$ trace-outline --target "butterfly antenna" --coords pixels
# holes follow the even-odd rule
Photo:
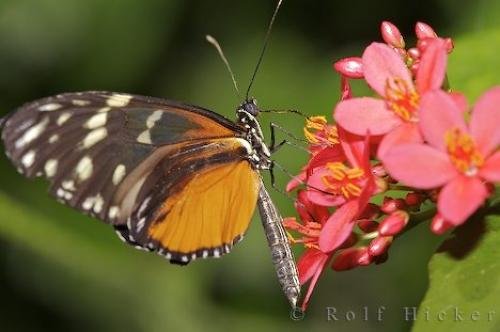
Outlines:
[[[232,81],[237,95],[239,100],[241,101],[241,96],[235,76],[226,57],[225,56],[220,45],[217,40],[213,37],[209,35],[206,35],[206,39],[209,43],[213,45],[219,54],[231,76]]]
[[[261,63],[267,47],[271,31],[278,12],[283,0],[279,0],[277,4],[272,17],[269,24],[264,41],[264,43],[259,57],[256,66],[254,70],[248,87],[246,93],[245,100],[248,100],[250,91]]]

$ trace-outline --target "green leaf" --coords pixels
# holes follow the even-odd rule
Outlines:
[[[500,288],[500,216],[485,216],[480,214],[467,222],[464,226],[459,228],[446,240],[432,259],[429,266],[430,274],[430,285],[426,295],[420,306],[413,331],[444,331],[448,330],[459,331],[498,331],[500,327],[500,312],[497,313]],[[408,318],[412,320],[412,313],[411,309]]]

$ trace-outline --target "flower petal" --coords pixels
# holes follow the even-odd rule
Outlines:
[[[420,105],[419,112],[419,123],[421,131],[424,137],[429,144],[443,151],[446,149],[445,140],[445,133],[452,128],[458,128],[467,133],[467,128],[463,116],[463,112],[457,108],[458,106],[454,99],[445,92],[440,90],[435,91],[431,91],[423,95]]]
[[[385,92],[387,81],[395,78],[402,79],[409,86],[413,86],[413,83],[410,72],[400,55],[399,55],[390,47],[382,43],[373,43],[367,47],[362,56],[363,64],[363,68],[365,79],[370,86],[381,96],[385,96]],[[371,135],[376,135],[373,131]]]
[[[470,127],[470,131],[474,138],[479,149],[485,156],[489,154],[500,145],[500,131],[498,127],[498,122],[500,118],[500,87],[498,86],[489,90],[480,97],[475,106],[471,116]]]
[[[390,175],[397,180],[407,185],[421,189],[429,189],[436,188],[441,186],[458,175],[456,169],[450,162],[448,155],[427,145],[421,144],[407,144],[395,146],[383,156],[382,162]]]
[[[315,287],[330,257],[330,255],[323,255],[325,256],[321,258],[321,262],[319,259],[318,262],[320,263],[311,279],[311,281],[308,287],[308,289],[304,297],[301,307],[302,311],[306,311],[309,302]]]
[[[313,222],[324,223],[328,218],[330,214],[327,207],[315,204],[309,200],[308,195],[306,190],[300,190],[297,195],[297,199],[295,203],[295,208],[299,214],[302,221],[309,222]]]
[[[416,81],[417,91],[421,94],[431,90],[440,89],[443,83],[446,72],[447,56],[446,46],[444,40],[439,38],[431,39],[421,58],[416,76]]]
[[[292,191],[304,183],[306,179],[306,173],[304,170],[297,175],[292,178],[287,184],[285,189],[287,193],[288,192]]]
[[[387,108],[384,101],[375,98],[363,97],[344,100],[337,104],[334,113],[334,117],[337,123],[346,130],[357,135],[365,136],[368,132],[372,135],[381,135],[385,134],[399,125],[402,121],[398,116]]]
[[[350,235],[355,224],[354,219],[359,211],[357,200],[352,200],[339,207],[330,217],[323,226],[319,239],[319,245],[322,252],[330,252],[338,248]]]
[[[472,215],[480,206],[484,201],[488,195],[486,187],[478,177],[474,177],[458,176],[444,187],[441,191],[438,198],[438,211],[444,218],[454,225],[457,226],[466,221],[468,217]]]
[[[346,158],[350,165],[354,167],[360,167],[361,165],[366,148],[365,137],[353,134],[348,132],[340,126],[338,130],[339,139],[341,147]]]
[[[424,142],[418,126],[415,124],[410,122],[406,122],[401,125],[392,131],[385,135],[380,144],[377,153],[378,158],[383,160],[383,155],[387,153],[392,147],[403,144],[412,143],[419,143]]]
[[[449,92],[448,94],[453,98],[456,104],[458,109],[463,112],[465,112],[468,110],[469,106],[468,101],[465,95],[459,92]]]
[[[310,175],[312,171],[317,168],[323,166],[329,162],[344,162],[345,158],[344,152],[339,144],[338,144],[331,147],[327,147],[320,150],[313,155],[306,166],[307,174]]]
[[[500,151],[498,151],[492,155],[486,160],[485,164],[481,167],[479,175],[486,180],[493,183],[497,183],[500,182]]]
[[[306,191],[308,200],[316,204],[324,206],[337,206],[345,202],[345,198],[341,195],[336,195],[332,193],[329,193],[329,189],[326,185],[323,179],[324,176],[329,175],[329,171],[324,168],[318,168],[312,173],[307,182],[308,188]]]
[[[299,275],[299,281],[301,285],[302,285],[308,282],[322,265],[324,265],[325,260],[328,256],[319,250],[315,249],[308,249],[300,258],[297,263],[297,267]]]

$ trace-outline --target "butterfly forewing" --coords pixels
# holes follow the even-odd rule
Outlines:
[[[25,105],[10,115],[3,125],[2,138],[8,156],[21,173],[29,177],[44,175],[51,183],[50,192],[61,201],[86,213],[111,223],[116,223],[120,214],[118,203],[113,198],[123,181],[159,147],[179,144],[183,142],[215,138],[234,137],[236,128],[233,123],[216,114],[201,108],[155,98],[106,92],[85,92],[81,93],[69,93],[43,99]],[[131,187],[138,184],[129,181]]]

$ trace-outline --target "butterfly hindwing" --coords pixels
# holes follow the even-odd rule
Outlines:
[[[185,264],[194,258],[220,256],[230,251],[234,243],[241,239],[249,223],[255,207],[260,177],[245,158],[247,154],[247,147],[244,140],[237,138],[226,138],[207,141],[202,144],[196,143],[184,144],[175,148],[165,147],[157,150],[145,163],[149,163],[148,171],[139,171],[140,176],[132,174],[131,178],[141,184],[140,189],[130,191],[125,195],[115,195],[121,210],[127,218],[125,228],[122,220],[116,224],[116,229],[128,243],[155,251],[165,256],[172,261]],[[124,188],[130,188],[135,186],[124,183]]]

